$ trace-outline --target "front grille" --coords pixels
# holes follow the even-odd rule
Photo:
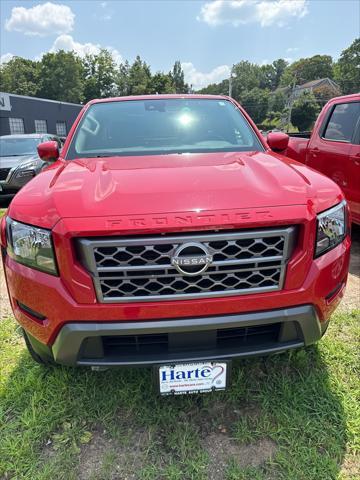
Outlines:
[[[2,181],[6,180],[11,169],[12,168],[0,168],[0,181]]]
[[[106,336],[102,337],[103,353],[105,358],[133,355],[153,355],[173,353],[183,353],[189,351],[203,351],[216,349],[220,353],[227,350],[235,349],[240,352],[242,348],[255,347],[263,347],[278,342],[280,333],[281,323],[270,324],[232,328],[221,329],[210,331],[206,331],[185,333],[171,333],[132,335]],[[86,347],[82,353],[82,357],[91,356],[91,353],[87,354]]]
[[[183,299],[243,294],[278,290],[282,288],[287,260],[289,259],[294,239],[295,227],[288,228],[235,232],[226,232],[190,234],[181,236],[171,235],[153,237],[109,238],[80,239],[78,243],[81,262],[92,274],[99,302],[110,302]],[[198,266],[187,267],[188,276],[178,271],[172,263],[173,258],[181,245],[187,245],[187,255],[197,253],[199,244],[208,252],[212,260],[205,271],[197,274]]]

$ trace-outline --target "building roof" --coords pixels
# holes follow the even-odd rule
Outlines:
[[[10,96],[13,97],[26,99],[39,101],[46,102],[55,103],[59,104],[70,105],[80,107],[83,105],[79,104],[61,101],[54,100],[36,97],[27,96],[15,94],[7,92],[0,92],[0,94],[5,94]]]
[[[339,90],[340,90],[340,87],[332,80],[326,77],[326,78],[319,79],[310,81],[305,83],[301,85],[297,85],[296,87],[297,89],[316,88],[314,87],[319,86],[323,83],[328,83],[333,87]]]

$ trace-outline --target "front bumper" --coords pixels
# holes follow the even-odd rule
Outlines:
[[[54,359],[58,363],[70,366],[142,366],[202,360],[228,359],[278,353],[291,349],[309,345],[320,339],[328,324],[321,324],[314,308],[310,304],[297,307],[245,314],[139,322],[95,323],[69,323],[62,327],[52,347],[46,347],[30,336],[30,340],[35,351]]]

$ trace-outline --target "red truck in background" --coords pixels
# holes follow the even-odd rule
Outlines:
[[[341,187],[347,199],[352,215],[352,219],[354,223],[360,224],[360,93],[331,99],[324,107],[317,120],[309,138],[301,137],[291,137],[285,155],[309,166],[328,176]]]

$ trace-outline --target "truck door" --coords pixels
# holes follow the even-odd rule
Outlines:
[[[357,129],[355,135],[354,141],[351,146],[350,155],[350,166],[349,195],[349,200],[350,208],[352,213],[353,221],[360,225],[360,117],[357,123]]]
[[[323,124],[310,141],[307,159],[307,164],[326,175],[336,182],[342,189],[347,199],[351,202],[354,197],[354,191],[358,182],[359,172],[357,163],[360,159],[357,155],[356,145],[354,145],[356,132],[360,114],[360,102],[346,102],[333,105],[329,114],[325,118]]]

